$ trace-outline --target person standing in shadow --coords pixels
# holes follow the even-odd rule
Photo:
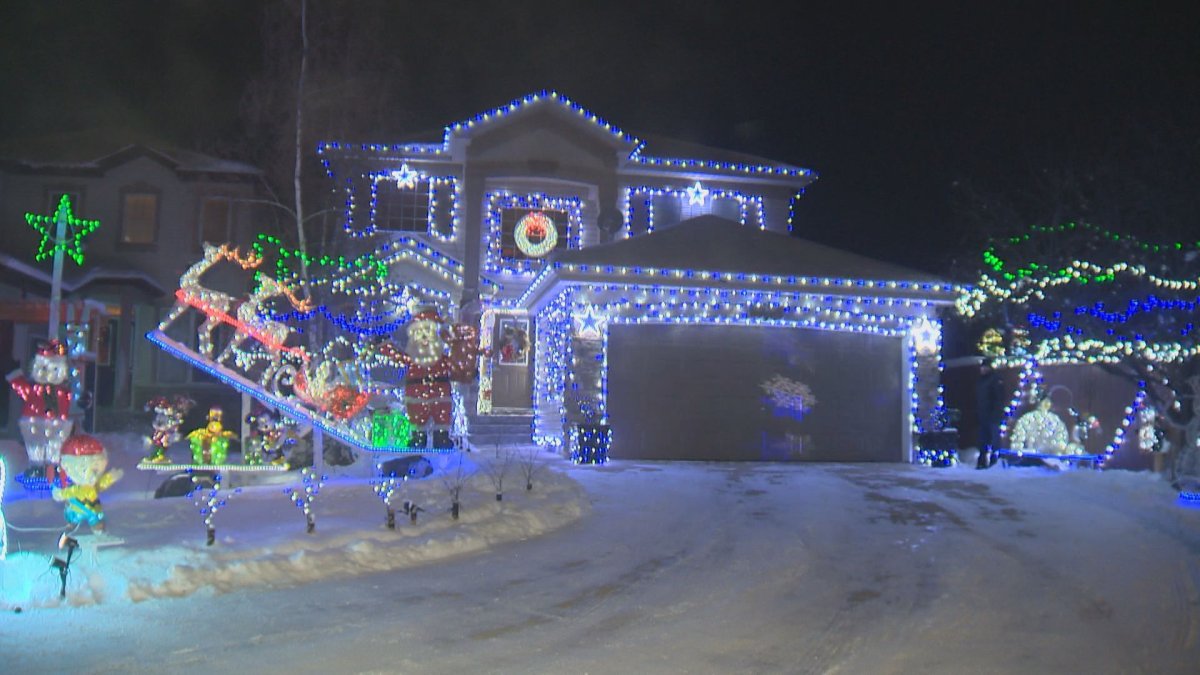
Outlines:
[[[978,441],[979,453],[976,469],[985,469],[995,464],[997,459],[995,454],[999,444],[999,429],[1002,415],[1003,397],[1002,379],[999,372],[986,360],[980,364],[980,376],[976,386],[976,394],[978,429]]]

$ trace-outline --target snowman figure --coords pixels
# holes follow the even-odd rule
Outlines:
[[[94,532],[99,533],[105,530],[104,513],[99,498],[99,493],[107,489],[123,475],[120,469],[108,470],[108,455],[102,443],[94,437],[86,434],[78,434],[67,439],[61,448],[61,466],[72,484],[67,487],[52,489],[52,499],[65,503],[64,517],[68,523],[78,526],[86,523]]]
[[[70,434],[74,423],[68,418],[72,397],[71,388],[65,384],[69,373],[66,347],[61,341],[54,339],[42,344],[34,358],[28,379],[19,369],[6,376],[13,390],[24,401],[19,422],[20,430],[30,463],[26,473],[29,478],[46,477],[59,462],[62,445]]]

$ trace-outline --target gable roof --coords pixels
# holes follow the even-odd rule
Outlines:
[[[415,134],[407,142],[391,144],[326,142],[318,144],[317,153],[365,153],[371,156],[398,158],[402,157],[440,159],[453,154],[456,139],[469,138],[479,130],[535,109],[557,108],[582,124],[588,124],[599,133],[605,134],[613,145],[627,152],[626,162],[654,167],[718,170],[760,176],[772,176],[816,180],[817,174],[811,170],[760,157],[674,140],[656,137],[649,152],[644,140],[626,132],[557,91],[542,90],[511,101],[507,104],[481,112],[467,119],[447,125],[444,129],[441,143],[431,142],[427,135]],[[700,153],[695,157],[672,153]]]
[[[943,283],[941,279],[929,274],[852,253],[800,238],[745,226],[730,220],[710,215],[705,215],[683,221],[672,227],[647,234],[581,249],[560,251],[551,259],[557,263],[667,269],[685,269],[762,275]]]
[[[445,129],[444,144],[448,147],[458,138],[469,138],[484,128],[501,124],[508,119],[526,115],[535,110],[556,110],[566,119],[579,120],[578,124],[606,137],[614,147],[623,147],[632,154],[642,144],[639,139],[627,133],[558,92],[542,90],[511,101],[506,105],[479,113],[471,118],[449,125]]]
[[[182,173],[219,174],[250,176],[261,174],[260,170],[246,163],[214,157],[203,153],[175,147],[158,139],[119,129],[115,130],[96,130],[8,141],[0,146],[0,158],[5,166],[16,171],[36,173],[59,173],[102,174],[115,167],[141,157],[146,157],[174,171]]]
[[[128,265],[120,268],[111,268],[95,266],[80,274],[65,274],[62,283],[62,291],[66,293],[77,293],[94,286],[107,284],[130,287],[140,289],[150,297],[161,297],[168,293],[150,274]],[[0,252],[0,283],[11,281],[23,285],[23,281],[30,284],[49,295],[52,285],[52,278],[50,274],[38,267],[6,253]]]

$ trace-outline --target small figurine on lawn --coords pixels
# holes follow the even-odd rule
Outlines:
[[[260,465],[266,462],[273,464],[285,464],[286,460],[283,448],[290,440],[285,423],[281,416],[269,409],[247,415],[246,421],[250,426],[250,436],[246,439],[245,463],[249,465]]]
[[[55,467],[59,462],[62,445],[70,434],[73,424],[68,417],[72,398],[71,387],[65,384],[69,373],[66,347],[60,340],[50,340],[40,346],[30,368],[29,379],[18,369],[6,376],[13,390],[23,401],[19,426],[30,463],[25,475],[31,478],[45,477],[51,483]]]
[[[172,397],[160,396],[150,399],[145,405],[145,410],[155,412],[151,434],[144,437],[144,445],[151,454],[145,461],[155,463],[164,463],[169,461],[166,455],[167,448],[181,438],[180,428],[188,411],[195,405],[194,401],[186,396],[178,395]]]
[[[78,526],[86,523],[95,533],[103,532],[105,528],[104,513],[99,498],[99,493],[107,489],[123,475],[120,469],[108,470],[108,455],[102,443],[94,437],[86,434],[78,434],[67,439],[61,450],[61,466],[72,484],[66,487],[52,489],[52,496],[55,501],[66,502],[64,517],[68,523]]]
[[[205,464],[225,464],[227,459],[229,440],[237,435],[233,432],[223,428],[223,410],[215,405],[208,412],[206,425],[189,433],[187,437],[189,441],[193,457],[193,463],[198,465]]]

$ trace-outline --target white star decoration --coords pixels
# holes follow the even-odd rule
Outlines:
[[[414,188],[418,179],[421,177],[419,172],[415,171],[409,167],[407,163],[403,163],[400,169],[391,171],[391,176],[395,181],[398,188]]]
[[[937,353],[939,343],[941,335],[940,325],[930,321],[925,317],[920,317],[912,326],[912,336],[914,349],[919,356],[930,356]]]
[[[689,200],[689,204],[703,204],[705,199],[709,192],[710,191],[702,186],[698,179],[693,186],[686,188],[685,192],[687,192]]]

